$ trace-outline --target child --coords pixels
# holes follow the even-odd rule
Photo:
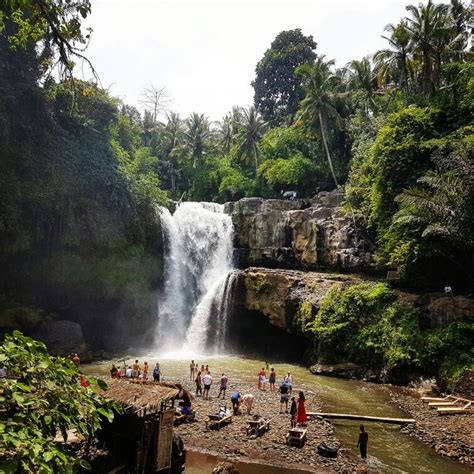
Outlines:
[[[293,396],[291,399],[290,416],[291,414],[291,428],[295,428],[297,423],[297,405],[295,397]]]

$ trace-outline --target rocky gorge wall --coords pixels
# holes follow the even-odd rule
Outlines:
[[[320,193],[310,200],[288,200],[253,198],[244,198],[236,202],[225,203],[225,212],[231,215],[234,226],[234,245],[239,266],[243,268],[254,265],[284,268],[316,269],[323,268],[360,269],[369,267],[372,262],[372,247],[362,236],[350,218],[342,213],[341,207],[343,195],[338,191]]]

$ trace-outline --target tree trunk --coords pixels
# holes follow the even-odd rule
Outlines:
[[[320,126],[323,142],[327,156],[328,161],[330,168],[336,187],[337,188],[339,187],[337,179],[334,170],[333,165],[328,146],[325,133],[325,129],[321,111],[320,110],[318,114],[319,116]]]

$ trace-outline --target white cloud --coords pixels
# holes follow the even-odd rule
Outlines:
[[[100,0],[92,2],[92,14],[87,23],[95,30],[87,54],[98,71],[103,87],[109,87],[112,94],[120,97],[129,104],[138,106],[141,91],[150,82],[166,88],[174,99],[173,108],[185,116],[194,111],[204,113],[214,119],[220,119],[234,104],[250,105],[254,95],[250,83],[254,77],[255,66],[276,35],[282,30],[301,28],[304,34],[313,36],[318,45],[317,52],[336,59],[339,66],[354,58],[359,58],[385,46],[381,35],[386,24],[397,20],[405,14],[406,0],[322,0],[302,1],[242,0],[238,2],[229,0],[194,1],[176,0],[171,1],[153,0]]]

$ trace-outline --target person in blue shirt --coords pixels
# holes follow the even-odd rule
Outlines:
[[[240,412],[241,394],[238,392],[233,392],[231,395],[231,401],[234,415],[238,415]]]

